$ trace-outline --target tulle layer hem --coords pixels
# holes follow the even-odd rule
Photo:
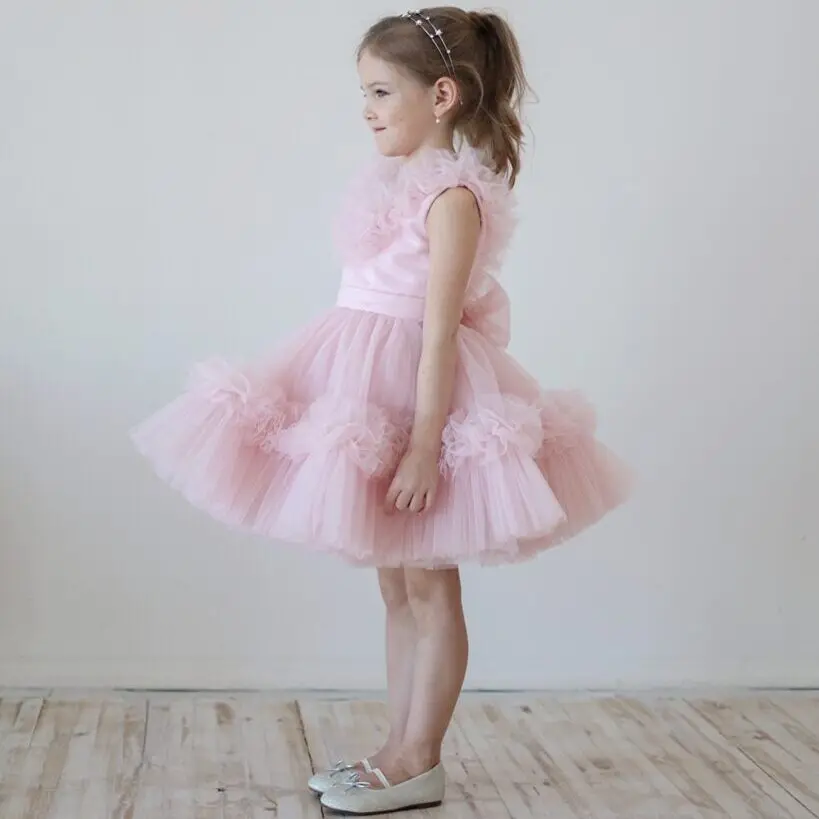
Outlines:
[[[580,393],[564,391],[542,392],[505,352],[498,350],[478,334],[463,330],[454,404],[442,437],[439,492],[432,509],[420,514],[384,511],[384,499],[390,480],[407,446],[415,394],[406,387],[417,364],[411,352],[421,350],[418,325],[355,311],[334,311],[271,364],[239,369],[219,359],[198,365],[185,392],[134,429],[132,440],[161,478],[193,504],[224,524],[268,538],[330,552],[355,565],[442,567],[465,563],[496,564],[524,561],[593,525],[627,498],[632,480],[623,462],[595,438],[595,413]]]

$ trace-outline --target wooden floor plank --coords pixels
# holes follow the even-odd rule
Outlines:
[[[260,790],[258,804],[280,819],[315,819],[323,814],[317,799],[305,786],[312,772],[307,744],[304,737],[299,709],[295,701],[282,702],[261,700],[251,711],[251,719],[258,720],[257,726],[262,732],[271,779],[269,785]]]
[[[714,795],[708,785],[700,781],[700,773],[703,763],[695,757],[691,758],[690,752],[678,744],[664,722],[655,714],[651,705],[643,704],[643,708],[637,708],[634,702],[625,698],[613,698],[600,701],[599,706],[609,718],[616,723],[623,738],[634,745],[645,757],[649,765],[676,788],[689,804],[695,808],[703,819],[727,819],[726,809]]]
[[[58,776],[60,786],[70,787],[83,784],[91,775],[91,767],[92,755],[97,738],[97,730],[100,723],[103,711],[104,703],[96,701],[87,701],[80,704],[75,725],[68,740],[68,745],[63,767]]]
[[[676,788],[655,770],[642,752],[624,738],[614,722],[600,709],[597,699],[564,699],[551,698],[536,700],[531,709],[536,721],[542,724],[546,721],[562,728],[553,738],[553,742],[562,737],[564,751],[571,759],[574,766],[593,791],[597,802],[601,802],[618,817],[627,816],[633,819],[651,819],[657,816],[668,815],[685,819],[702,819],[702,814]]]
[[[574,700],[564,701],[563,706],[569,718],[584,725],[596,747],[603,748],[629,782],[635,782],[635,786],[643,795],[639,808],[649,816],[669,815],[679,819],[701,819],[710,815],[707,809],[686,797],[685,793],[652,762],[651,755],[625,734],[620,725],[603,706],[600,698],[586,700],[580,708]]]
[[[49,699],[44,703],[32,735],[30,744],[19,768],[17,788],[28,797],[26,819],[46,819],[51,815],[59,784],[64,772],[82,709],[82,704]],[[65,795],[60,798],[60,802],[73,804],[80,786],[75,785],[74,789],[67,788]],[[78,737],[84,743],[85,737],[79,726]]]
[[[3,746],[3,738],[8,736],[13,729],[23,702],[27,698],[10,695],[6,692],[0,699],[0,751]]]
[[[766,698],[787,713],[795,720],[809,733],[815,737],[819,737],[819,693],[814,692],[808,693],[804,692],[792,693],[771,692]]]
[[[145,764],[139,787],[139,796],[135,810],[139,811],[139,819],[152,815],[159,819],[171,819],[169,800],[173,799],[172,786],[167,780],[173,775],[169,763],[171,753],[170,749],[172,729],[171,703],[155,703],[149,699],[145,746]]]
[[[164,806],[168,819],[195,819],[195,811],[197,792],[195,777],[195,763],[193,751],[193,723],[195,703],[191,697],[170,703],[168,711],[168,720],[165,738],[166,744]]]
[[[251,804],[244,805],[242,819],[270,819],[277,811],[295,813],[302,807],[298,803],[294,809],[287,804],[288,800],[297,802],[308,801],[311,797],[299,792],[299,787],[291,787],[286,791],[280,787],[277,792],[277,775],[269,760],[264,718],[259,716],[263,704],[253,699],[241,699],[238,703],[240,726],[242,737],[242,745],[246,767],[247,789],[255,795]],[[300,731],[300,719],[295,705],[280,704],[285,718],[294,723],[296,731]],[[308,776],[306,769],[309,765],[309,758],[306,754],[306,743],[301,742],[304,759],[296,764],[303,766],[303,776]],[[290,778],[291,782],[298,779],[299,774],[291,771]],[[273,718],[273,714],[269,714],[266,718]]]
[[[223,819],[225,798],[220,776],[220,768],[218,752],[218,716],[212,700],[198,696],[194,701],[193,732],[192,739],[194,751],[194,780],[196,784],[195,819]]]
[[[456,710],[455,718],[445,738],[443,750],[443,758],[447,779],[447,787],[445,807],[445,816],[451,816],[455,819],[508,819],[510,815],[508,808],[476,749],[468,740],[461,727],[460,720],[463,708],[459,706]]]
[[[30,748],[33,735],[45,706],[45,700],[37,697],[18,700],[4,700],[5,705],[4,712],[5,734],[0,737],[0,788],[11,788],[19,786],[18,780],[21,774],[22,767]]]
[[[145,766],[144,749],[147,736],[148,702],[146,697],[144,701],[132,699],[124,703],[123,712],[123,722],[121,734],[117,732],[111,747],[113,755],[108,764],[108,776],[113,783],[111,798],[112,802],[111,819],[135,819],[138,792]]]
[[[689,773],[691,780],[698,782],[712,800],[732,819],[768,819],[773,816],[789,819],[812,819],[812,815],[780,786],[729,742],[688,703],[677,699],[660,699],[651,707],[634,699],[625,699],[626,713],[643,716],[649,714],[664,727],[666,738],[665,744]]]
[[[476,700],[470,699],[462,702],[456,712],[453,729],[461,733],[477,755],[505,809],[515,819],[528,819],[545,814],[560,819],[572,819],[589,816],[586,806],[576,801],[570,789],[564,787],[565,781],[557,775],[542,745],[532,734],[526,724],[527,715],[521,711],[522,720],[507,720],[507,731],[494,717],[495,704],[488,705]],[[499,729],[502,736],[494,734]]]
[[[763,697],[744,697],[729,701],[706,699],[692,701],[690,705],[718,731],[815,815],[819,817],[819,736],[786,709],[787,704]]]

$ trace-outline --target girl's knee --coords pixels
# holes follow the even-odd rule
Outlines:
[[[442,569],[438,570],[420,569],[406,569],[406,585],[409,603],[417,612],[433,609],[443,609],[448,610],[461,605],[461,591],[460,576],[457,569]]]
[[[381,595],[386,607],[391,610],[403,608],[408,605],[408,593],[405,573],[405,569],[379,569],[378,574],[379,584]]]

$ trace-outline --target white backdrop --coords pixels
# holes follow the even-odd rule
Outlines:
[[[245,356],[266,350],[334,299],[338,271],[327,230],[349,168],[370,154],[352,56],[357,37],[376,16],[398,9],[375,2],[262,3],[257,0],[145,0],[113,3],[4,0],[0,6],[0,336],[0,685],[376,687],[383,685],[381,613],[373,574],[287,546],[241,537],[208,520],[163,486],[129,447],[128,428],[177,393],[192,362],[215,353]],[[539,100],[528,112],[535,138],[520,182],[521,224],[504,274],[515,305],[513,351],[547,386],[583,387],[601,410],[601,436],[633,463],[642,479],[634,502],[582,537],[524,566],[464,572],[472,644],[469,687],[819,684],[817,458],[819,295],[819,50],[819,5],[813,0],[515,1],[506,8],[519,33]]]

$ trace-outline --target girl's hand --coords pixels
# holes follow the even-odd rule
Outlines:
[[[385,505],[387,512],[400,511],[409,511],[417,513],[430,509],[434,501],[440,475],[437,454],[433,451],[411,447],[405,454],[400,463],[386,495]]]

